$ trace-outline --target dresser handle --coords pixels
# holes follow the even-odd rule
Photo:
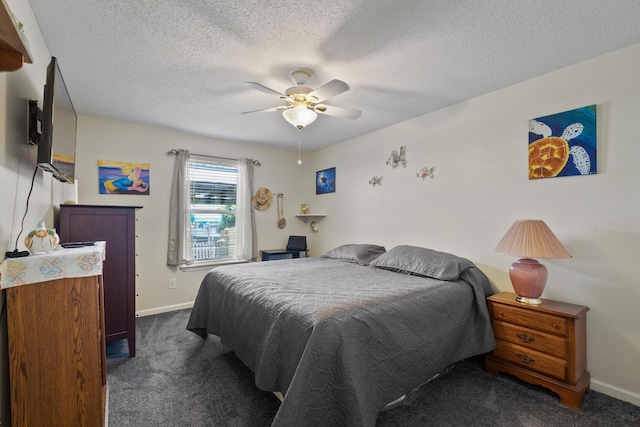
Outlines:
[[[531,363],[535,361],[535,359],[528,355],[527,354],[517,353],[517,356],[525,363]]]
[[[525,333],[516,333],[516,336],[522,341],[526,343],[533,342],[535,339],[527,334]]]
[[[553,322],[551,326],[555,329],[558,329],[558,325],[554,323]]]
[[[499,310],[498,313],[503,316],[504,315],[503,311]]]

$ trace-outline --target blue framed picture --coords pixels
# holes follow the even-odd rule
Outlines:
[[[321,194],[332,193],[336,191],[336,167],[331,168],[319,171],[316,172],[316,194]]]
[[[596,104],[572,110],[530,120],[529,125],[529,179],[549,178],[567,176],[597,174],[596,111]]]

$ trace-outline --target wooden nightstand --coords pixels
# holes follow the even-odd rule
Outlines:
[[[509,373],[527,382],[548,388],[559,395],[561,403],[576,409],[580,409],[583,394],[590,388],[590,375],[586,368],[586,314],[589,308],[545,299],[541,305],[530,305],[517,302],[515,293],[503,292],[487,298],[496,340],[496,348],[485,357],[485,370],[496,377],[501,372]]]

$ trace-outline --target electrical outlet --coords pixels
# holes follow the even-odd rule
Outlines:
[[[175,289],[176,287],[176,279],[174,278],[168,280],[168,288],[171,289]]]

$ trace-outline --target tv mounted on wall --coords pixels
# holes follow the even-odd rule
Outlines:
[[[38,145],[37,162],[39,168],[52,174],[58,181],[74,184],[77,117],[65,84],[56,58],[52,57],[47,69],[47,74],[44,92],[44,100],[42,109],[38,108],[36,100],[29,100],[29,143]],[[38,123],[40,123],[40,132],[38,132]]]

